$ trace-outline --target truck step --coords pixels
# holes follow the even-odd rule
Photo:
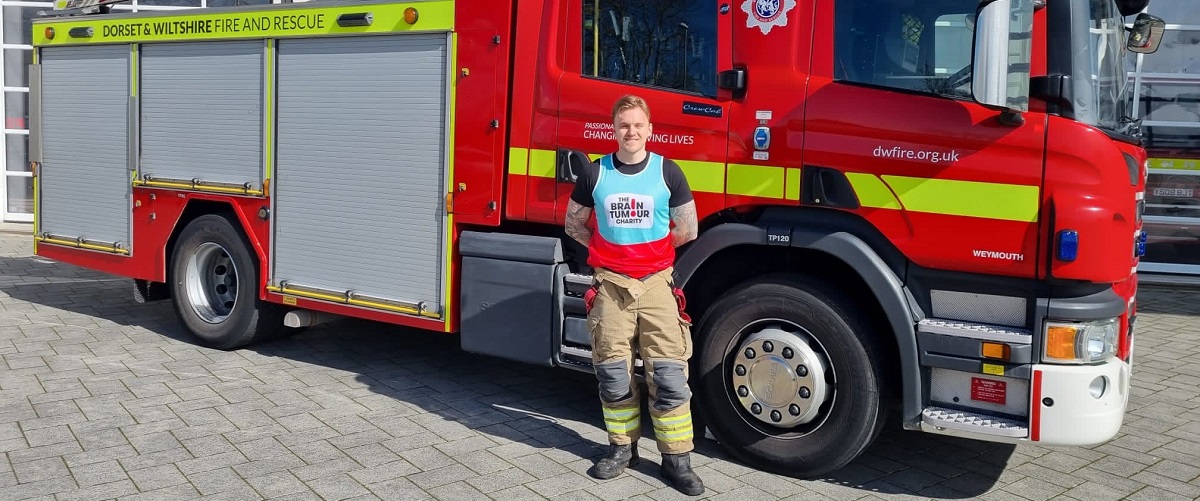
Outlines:
[[[573,346],[564,346],[566,345],[560,347],[560,352],[562,355],[566,355],[578,358],[584,360],[589,364],[592,357],[592,352],[590,349]],[[634,363],[635,371],[644,367],[644,361],[639,357],[635,356]]]
[[[571,273],[563,276],[564,295],[571,297],[577,297],[582,298],[585,292],[591,287],[593,275],[588,275],[575,273]]]
[[[591,350],[586,349],[577,347],[563,346],[560,349],[561,353],[565,355],[569,355],[585,359],[591,359],[592,355]]]
[[[927,318],[920,321],[917,326],[917,331],[924,332],[992,341],[1028,344],[1032,342],[1032,335],[1029,330],[1014,327],[946,319]]]
[[[949,429],[1007,437],[1019,438],[1028,436],[1028,427],[1024,424],[1015,420],[966,411],[931,406],[926,408],[922,411],[922,421],[927,425]]]

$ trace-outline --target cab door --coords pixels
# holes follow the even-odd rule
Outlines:
[[[1039,206],[1045,138],[1045,115],[1031,110],[1020,121],[1004,120],[1000,113],[974,102],[971,97],[971,67],[977,2],[954,0],[841,0],[818,3],[812,80],[808,90],[805,136],[805,167],[827,168],[839,173],[840,187],[832,191],[849,196],[823,201],[858,213],[883,232],[907,257],[922,267],[1028,277],[1037,276]]]
[[[810,74],[814,4],[816,0],[785,0],[775,1],[735,0],[732,11],[733,69],[726,82],[734,88],[734,98],[731,109],[727,180],[727,203],[731,206],[756,204],[780,206],[799,205],[804,161],[806,92]]]
[[[725,169],[731,92],[718,88],[718,72],[731,66],[730,3],[716,0],[567,0],[568,10],[565,72],[561,78],[558,131],[559,148],[583,152],[593,159],[617,150],[611,111],[614,101],[626,94],[636,94],[647,101],[654,130],[646,148],[678,163],[687,177],[701,216],[724,207]],[[561,224],[573,184],[567,177],[558,178],[556,222]]]

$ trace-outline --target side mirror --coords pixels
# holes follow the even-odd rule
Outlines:
[[[1162,19],[1142,12],[1137,16],[1130,31],[1127,42],[1127,47],[1131,52],[1147,54],[1156,52],[1162,40],[1166,22]]]
[[[570,183],[576,182],[578,175],[587,164],[592,163],[587,155],[577,150],[559,149],[557,155],[556,177],[559,182]]]
[[[1032,0],[985,0],[976,15],[974,48],[972,64],[972,96],[980,104],[1013,112],[1023,112],[1028,110],[1028,104],[1032,43],[1034,4]]]

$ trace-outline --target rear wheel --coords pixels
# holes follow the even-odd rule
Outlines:
[[[257,264],[240,232],[228,218],[218,215],[204,215],[190,222],[181,233],[172,254],[172,298],[176,313],[184,327],[206,346],[221,349],[235,349],[276,334],[282,327],[282,311],[279,307],[259,300],[257,296],[258,272]]]
[[[800,477],[822,475],[848,464],[869,446],[882,427],[886,417],[887,386],[883,378],[882,351],[876,335],[891,335],[880,330],[872,331],[868,314],[829,284],[793,275],[763,276],[728,292],[712,305],[698,327],[700,350],[697,366],[699,406],[714,437],[737,458],[760,469]]]

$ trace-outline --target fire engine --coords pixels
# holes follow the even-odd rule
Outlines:
[[[1200,177],[1195,175],[1200,168],[1200,160],[1188,158],[1195,155],[1185,149],[1170,149],[1161,148],[1154,150],[1148,149],[1148,164],[1151,169],[1162,169],[1158,175],[1149,177],[1147,181],[1145,230],[1149,236],[1147,246],[1166,247],[1178,257],[1195,255],[1195,246],[1198,240],[1191,224],[1184,218],[1193,218],[1200,214]]]
[[[714,439],[738,458],[761,469],[808,478],[838,469],[863,453],[893,414],[904,429],[996,442],[1080,446],[1105,442],[1119,432],[1129,395],[1147,157],[1124,110],[1124,54],[1156,50],[1164,21],[1144,12],[1146,0],[516,0],[338,1],[138,13],[111,11],[110,0],[63,0],[63,8],[33,22],[35,60],[30,67],[32,164],[36,177],[36,255],[132,279],[138,301],[170,299],[182,325],[203,345],[232,350],[343,315],[459,335],[463,351],[538,365],[592,371],[583,293],[591,285],[585,250],[562,232],[566,203],[580,166],[616,149],[610,110],[615,99],[630,92],[648,100],[655,129],[648,148],[678,162],[689,181],[701,220],[700,237],[679,250],[673,273],[684,292],[696,348],[690,372],[695,409]]]

